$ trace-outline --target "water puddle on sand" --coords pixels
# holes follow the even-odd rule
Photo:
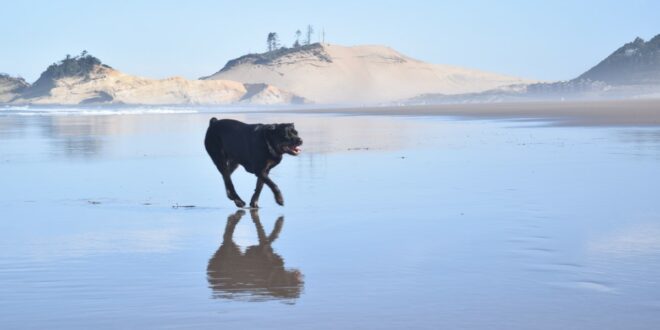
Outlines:
[[[132,115],[0,116],[0,293],[0,318],[4,328],[47,327],[78,328],[156,327],[319,328],[590,328],[653,329],[660,321],[660,218],[660,128],[535,127],[533,122],[461,121],[438,117],[341,116],[323,115],[181,113]],[[285,207],[277,206],[267,188],[262,194],[260,212],[238,212],[225,197],[221,179],[204,150],[202,141],[210,116],[230,117],[249,122],[294,122],[305,142],[301,157],[287,157],[271,174],[284,193]],[[254,190],[255,178],[239,169],[233,177],[239,194],[246,200]]]

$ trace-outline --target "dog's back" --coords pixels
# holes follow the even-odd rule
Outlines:
[[[214,117],[210,120],[205,139],[205,147],[212,159],[216,153],[223,153],[226,158],[233,159],[241,163],[247,160],[251,146],[252,135],[251,134],[253,125],[246,124],[236,120],[230,119],[221,119],[219,120]]]

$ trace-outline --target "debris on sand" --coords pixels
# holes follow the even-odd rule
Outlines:
[[[194,208],[197,206],[193,205],[179,205],[178,203],[174,205],[171,207],[175,209],[182,208]]]

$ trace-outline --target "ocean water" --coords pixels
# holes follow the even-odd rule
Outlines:
[[[656,329],[660,320],[660,127],[560,127],[528,121],[457,120],[441,117],[302,115],[179,111],[102,113],[63,111],[53,113],[16,109],[0,116],[0,328],[306,328],[631,329]],[[305,142],[301,156],[286,158],[270,175],[283,191],[286,206],[279,207],[266,187],[262,193],[259,211],[237,210],[224,194],[221,178],[205,153],[202,142],[210,116],[233,118],[249,122],[294,122]],[[232,176],[240,196],[248,200],[256,179],[240,169]]]

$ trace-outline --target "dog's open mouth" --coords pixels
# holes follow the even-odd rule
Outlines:
[[[299,145],[297,146],[286,146],[284,147],[284,151],[289,154],[292,155],[296,156],[302,152],[302,150],[300,146]]]

